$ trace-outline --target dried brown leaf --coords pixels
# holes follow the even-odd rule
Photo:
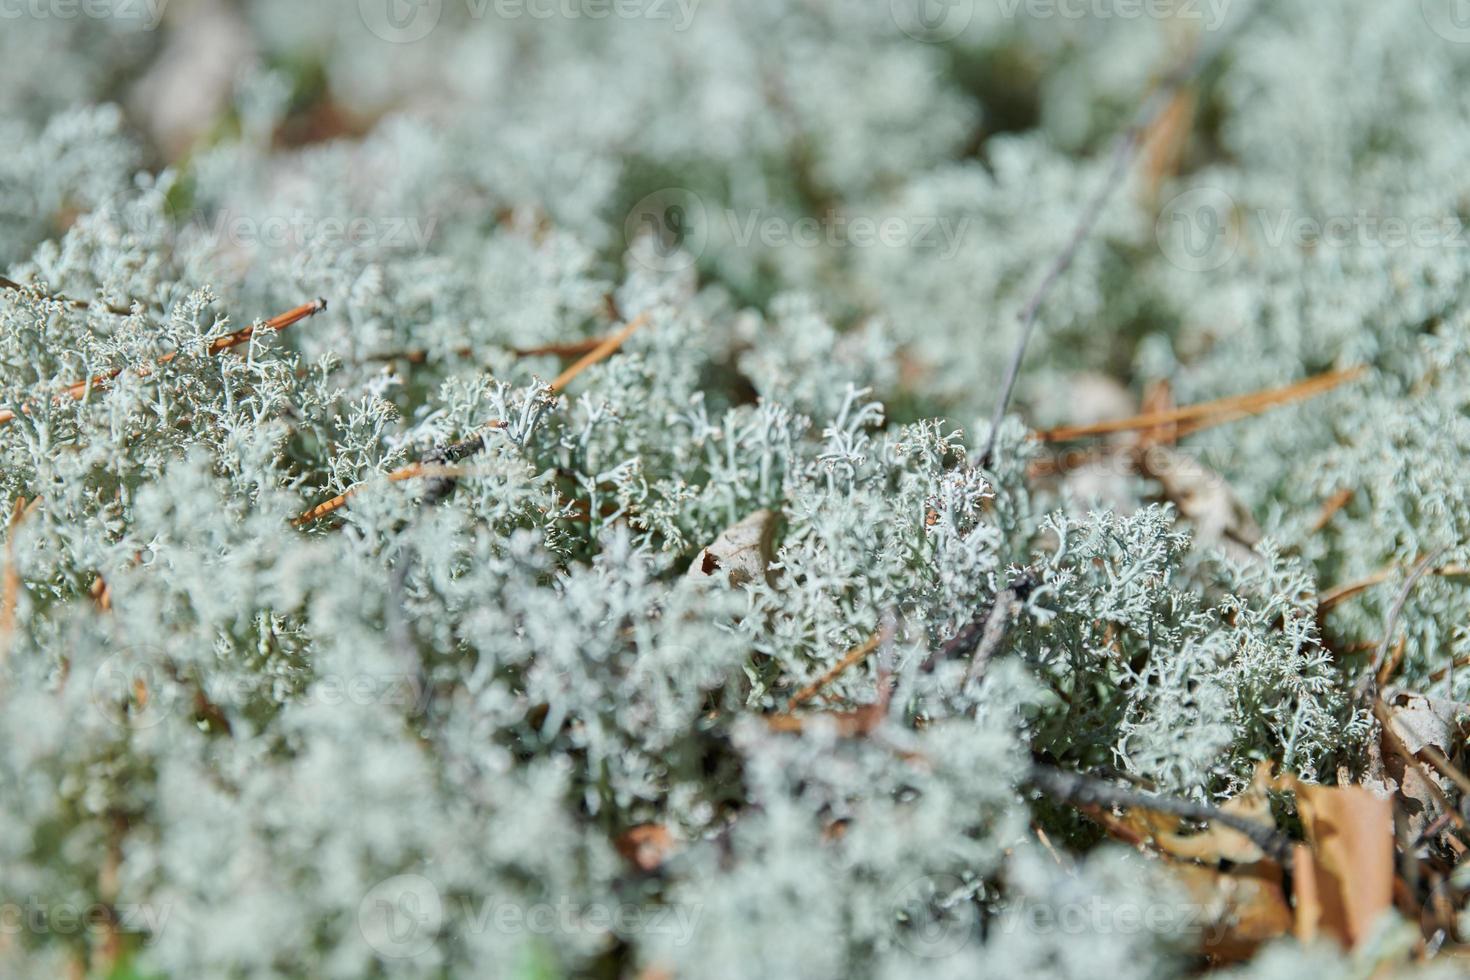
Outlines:
[[[1361,786],[1328,787],[1299,783],[1295,785],[1299,811],[1311,851],[1304,857],[1299,847],[1297,858],[1305,858],[1293,867],[1296,885],[1298,937],[1307,940],[1321,932],[1332,936],[1348,947],[1354,947],[1368,936],[1379,917],[1392,906],[1394,871],[1394,839],[1391,801]]]
[[[666,826],[659,824],[641,824],[628,829],[615,840],[615,847],[621,856],[641,872],[652,872],[658,869],[676,849],[676,839]]]
[[[1205,927],[1203,950],[1218,963],[1234,963],[1250,959],[1263,944],[1287,934],[1293,927],[1293,913],[1285,895],[1280,867],[1269,861],[1227,873],[1203,865],[1183,864],[1171,868],[1174,874],[1203,913],[1200,923]]]
[[[701,581],[728,573],[730,584],[737,585],[765,577],[772,557],[772,547],[777,515],[771,510],[760,510],[751,514],[723,532],[695,557],[686,574],[687,578]]]
[[[1168,830],[1158,832],[1155,838],[1160,848],[1172,856],[1209,863],[1253,864],[1262,860],[1265,856],[1260,847],[1242,832],[1217,822],[1211,824],[1202,832],[1185,836]],[[1275,828],[1268,796],[1271,780],[1269,763],[1260,763],[1253,782],[1240,794],[1221,805],[1220,809],[1267,828]]]

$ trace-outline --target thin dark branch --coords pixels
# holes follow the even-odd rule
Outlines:
[[[1372,676],[1376,676],[1391,645],[1397,626],[1397,622],[1408,599],[1420,579],[1430,571],[1444,552],[1446,548],[1440,547],[1424,557],[1410,573],[1389,611],[1385,621],[1384,635],[1381,640],[1375,658]]]
[[[981,459],[986,467],[991,465],[999,428],[1009,405],[1030,340],[1034,332],[1042,306],[1056,284],[1071,265],[1136,158],[1144,142],[1144,137],[1180,90],[1197,78],[1222,52],[1248,18],[1243,15],[1232,29],[1221,32],[1209,45],[1201,45],[1161,80],[1136,111],[1130,123],[1114,140],[1110,156],[1111,163],[1103,183],[1088,204],[1066,244],[1020,312],[1021,334],[1008,366],[992,417],[990,431]]]
[[[1075,805],[1138,807],[1190,820],[1220,824],[1242,833],[1267,855],[1284,866],[1289,866],[1294,842],[1288,837],[1273,829],[1210,805],[1140,792],[1095,778],[1046,766],[1034,765],[1029,773],[1029,782],[1034,788],[1050,797]]]
[[[970,670],[969,679],[973,679],[980,674],[1004,637],[1017,610],[1017,603],[1025,599],[1039,583],[1035,571],[1025,568],[1008,586],[1003,589],[949,640],[925,661],[924,669],[929,670],[941,661],[960,658],[977,651]]]
[[[981,634],[966,677],[966,686],[982,679],[989,662],[1008,633],[1014,619],[1021,609],[1024,600],[1037,584],[1034,573],[1027,569],[1012,584],[997,595],[985,620]]]
[[[451,465],[462,461],[480,452],[485,446],[484,434],[480,434],[462,441],[440,447],[426,454],[421,461],[421,466],[427,467]],[[459,483],[455,476],[436,475],[429,478],[424,489],[423,505],[432,506],[451,495]]]
[[[1359,685],[1359,693],[1362,697],[1371,698],[1377,695],[1378,678],[1393,642],[1398,620],[1407,601],[1420,579],[1430,572],[1446,549],[1441,546],[1421,559],[1408,576],[1389,610],[1385,620],[1384,633],[1379,643],[1369,670]]]

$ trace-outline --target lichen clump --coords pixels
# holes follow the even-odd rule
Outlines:
[[[0,500],[7,508],[0,635],[0,973],[35,977],[632,977],[1171,976],[1200,967],[1203,924],[1175,879],[1027,781],[1038,763],[1208,805],[1240,793],[1262,762],[1312,783],[1357,779],[1377,745],[1361,682],[1387,641],[1396,684],[1450,701],[1470,701],[1470,598],[1454,569],[1470,562],[1470,256],[1460,218],[1470,201],[1470,45],[1434,5],[1162,2],[1126,18],[1115,7],[961,0],[915,20],[913,4],[773,0],[422,4],[407,22],[372,2],[114,3],[76,19],[29,11],[0,30]],[[1006,421],[988,427],[1018,319],[1110,171],[1109,144],[1159,79],[1220,38],[1220,54],[1176,92],[1044,305]],[[1351,382],[1219,426],[1147,426],[1058,450],[1036,431],[1250,392],[1362,366]],[[1240,968],[1265,978],[1362,966],[1334,947],[1281,940]],[[327,308],[281,331],[263,323],[321,295]]]

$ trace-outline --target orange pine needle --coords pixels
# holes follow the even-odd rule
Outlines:
[[[578,376],[587,369],[615,353],[649,319],[646,312],[632,320],[620,330],[609,336],[584,356],[565,370],[552,383],[550,387],[552,394],[559,394]]]
[[[1178,423],[1180,436],[1211,426],[1257,414],[1271,408],[1316,396],[1359,378],[1366,373],[1366,367],[1358,366],[1347,370],[1331,372],[1285,386],[1162,411],[1144,413],[1127,418],[1077,426],[1060,427],[1038,433],[1037,438],[1045,442],[1069,441],[1114,433],[1153,429]]]
[[[313,522],[340,509],[361,490],[362,484],[317,505],[293,520],[293,525],[299,526]],[[423,463],[414,462],[391,472],[387,476],[388,482],[401,482],[422,475],[424,471]]]
[[[591,351],[605,341],[606,337],[594,337],[581,340],[526,348],[508,348],[516,357],[551,356],[566,358],[578,357]],[[402,359],[411,364],[420,365],[427,362],[430,356],[427,350],[409,350],[392,353],[370,355],[373,360],[389,361]],[[474,354],[475,349],[469,345],[453,349],[454,356],[469,358]]]
[[[605,337],[591,337],[583,340],[528,348],[513,348],[513,352],[520,357],[547,356],[553,356],[566,358],[582,356],[594,350],[608,338]]]
[[[1334,587],[1319,595],[1318,605],[1319,613],[1325,613],[1346,600],[1364,592],[1373,587],[1389,580],[1395,571],[1391,568],[1386,568],[1353,582]]]
[[[1398,569],[1390,565],[1358,580],[1334,587],[1320,594],[1318,600],[1319,613],[1326,613],[1341,603],[1393,578]],[[1470,574],[1470,567],[1456,564],[1450,564],[1428,570],[1427,574],[1442,577],[1457,577]]]
[[[603,339],[553,381],[549,391],[554,395],[559,394],[582,372],[610,356],[623,346],[630,336],[648,321],[649,315],[645,312],[627,323],[624,327]],[[363,485],[359,485],[313,507],[293,520],[292,524],[299,527],[314,522],[335,512],[343,507],[361,490]],[[416,461],[388,474],[389,482],[399,482],[424,475],[425,467]],[[499,428],[504,424],[492,419],[483,429]]]
[[[787,713],[791,712],[823,689],[845,671],[871,654],[884,640],[887,631],[880,629],[860,645],[854,647],[826,672],[791,697],[788,702]]]
[[[1355,492],[1353,488],[1344,488],[1336,493],[1325,502],[1320,512],[1310,528],[1311,533],[1315,534],[1321,532],[1336,515],[1340,511],[1350,502]]]
[[[264,322],[260,327],[277,333],[327,308],[327,300],[319,299],[312,302],[304,304]],[[98,375],[90,379],[73,383],[64,392],[62,398],[68,397],[79,402],[93,389],[102,390],[122,373],[123,369],[117,368]],[[212,356],[248,342],[255,334],[257,327],[253,325],[212,341],[207,352]],[[164,366],[176,359],[178,352],[172,352],[157,359],[156,366]],[[15,419],[15,412],[8,410],[0,410],[0,426]],[[153,368],[144,368],[137,371],[140,377],[151,376]],[[22,406],[21,413],[29,414],[29,407]]]

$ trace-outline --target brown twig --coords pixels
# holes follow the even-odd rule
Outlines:
[[[1126,418],[1076,426],[1064,426],[1037,433],[1037,438],[1044,442],[1070,441],[1108,434],[1151,429],[1178,423],[1180,436],[1259,413],[1278,406],[1317,396],[1363,376],[1367,368],[1359,366],[1347,370],[1330,372],[1288,385],[1162,411],[1145,413]]]
[[[1291,863],[1293,843],[1290,838],[1271,828],[1213,806],[1145,793],[1112,784],[1103,780],[1042,765],[1032,765],[1028,780],[1033,787],[1048,796],[1079,806],[1105,806],[1139,807],[1189,820],[1219,823],[1243,834],[1266,854],[1286,867]]]
[[[276,332],[283,330],[327,308],[326,299],[319,299],[295,308],[260,324],[260,329]],[[81,402],[93,389],[102,390],[123,373],[124,368],[116,368],[82,381],[75,382],[67,387],[58,400],[69,398]],[[248,342],[257,332],[257,326],[253,324],[246,328],[216,339],[208,344],[207,353],[212,356]],[[158,358],[152,367],[140,368],[137,373],[139,377],[150,377],[155,368],[164,366],[175,360],[179,354],[175,351]],[[9,410],[0,410],[0,426],[14,420],[16,413]],[[30,406],[21,406],[21,414],[30,414]]]
[[[1398,566],[1388,566],[1360,579],[1331,588],[1321,593],[1318,598],[1318,613],[1326,613],[1341,603],[1391,579],[1398,570]],[[1457,564],[1450,564],[1437,568],[1430,569],[1427,574],[1439,577],[1456,577],[1470,574],[1470,567]]]
[[[1345,488],[1335,493],[1324,503],[1320,512],[1309,529],[1309,533],[1316,534],[1322,531],[1327,525],[1351,500],[1355,493],[1354,488]]]
[[[1319,594],[1318,603],[1319,614],[1328,612],[1344,601],[1388,580],[1392,577],[1395,571],[1394,567],[1389,567],[1352,582],[1333,587]]]
[[[1439,749],[1432,745],[1426,745],[1421,750],[1421,755],[1442,775],[1453,783],[1465,794],[1470,794],[1470,777],[1452,763]]]
[[[328,515],[345,506],[349,499],[357,494],[362,487],[359,485],[315,506],[293,520],[293,525],[299,526],[312,522]],[[423,475],[423,464],[415,462],[391,472],[387,475],[388,482],[400,482]]]
[[[1359,682],[1361,695],[1376,697],[1380,679],[1388,668],[1388,653],[1398,629],[1398,618],[1414,589],[1445,552],[1444,548],[1436,548],[1423,557],[1408,576],[1383,621],[1383,636],[1373,655],[1373,664]]]
[[[1401,637],[1393,647],[1391,653],[1376,673],[1376,683],[1381,688],[1387,686],[1401,664],[1407,645],[1406,638]]]
[[[510,347],[510,352],[518,357],[551,356],[564,358],[579,357],[593,350],[607,338],[594,337],[581,340],[527,348]],[[427,363],[430,354],[427,350],[409,350],[366,355],[367,359],[378,361],[403,360],[416,365]],[[476,348],[469,346],[463,346],[452,350],[455,356],[467,358],[473,356]]]
[[[926,660],[923,666],[927,671],[940,661],[960,658],[975,651],[967,678],[967,682],[980,674],[1004,636],[1016,611],[1017,603],[1025,598],[1039,583],[1034,571],[1026,568],[1005,588],[1004,588],[949,640]]]
[[[886,625],[872,634],[865,642],[854,647],[829,669],[790,698],[786,709],[788,714],[813,697],[844,672],[864,659],[892,636],[892,625]]]
[[[132,315],[132,310],[105,303],[72,299],[60,294],[45,294],[35,287],[29,287],[4,277],[0,275],[0,288],[21,292],[29,292],[70,306],[77,309],[99,309],[116,316],[128,316]]]
[[[101,611],[106,612],[110,611],[112,607],[110,586],[102,575],[98,574],[94,579],[93,583],[89,590],[89,594]]]
[[[1100,218],[1113,194],[1122,183],[1145,140],[1159,118],[1173,104],[1175,96],[1202,73],[1224,49],[1234,34],[1234,30],[1221,32],[1212,44],[1199,46],[1162,79],[1158,86],[1145,97],[1127,126],[1114,140],[1109,168],[1102,184],[1085,208],[1069,239],[1019,313],[1021,327],[1020,336],[1007,367],[992,418],[986,445],[980,457],[985,465],[991,465],[998,434],[1016,384],[1024,357],[1045,300],[1070,267]]]
[[[429,464],[459,461],[483,449],[485,435],[488,431],[503,428],[505,424],[498,420],[491,420],[481,427],[481,432],[469,438],[434,451],[425,460],[408,464],[388,474],[388,482],[400,482],[427,475],[425,467]],[[615,353],[650,317],[646,311],[627,323],[624,327],[603,339],[553,381],[549,389],[552,395],[559,394],[581,373]],[[316,505],[293,520],[292,524],[299,527],[312,523],[337,511],[347,504],[365,485],[360,484],[336,496]]]
[[[848,712],[825,712],[807,716],[801,716],[789,713],[770,715],[765,719],[769,729],[774,733],[799,734],[805,731],[807,725],[818,719],[824,719],[832,722],[839,737],[846,738],[857,738],[869,735],[879,727],[887,716],[892,692],[892,680],[886,670],[880,669],[878,677],[878,700]]]
[[[1443,680],[1452,673],[1453,670],[1470,666],[1470,654],[1466,654],[1452,660],[1451,664],[1436,671],[1428,676],[1429,683],[1437,683]]]
[[[1039,478],[1060,475],[1080,466],[1126,457],[1134,467],[1147,458],[1146,453],[1155,446],[1176,444],[1183,437],[1288,403],[1270,400],[1286,389],[1266,390],[1186,407],[1154,407],[1158,401],[1167,401],[1167,389],[1160,389],[1165,398],[1146,397],[1142,411],[1132,417],[1085,426],[1062,427],[1035,434],[1036,441],[1054,444],[1090,436],[1136,431],[1138,437],[1130,443],[1068,448],[1050,459],[1036,459],[1028,467],[1028,477]],[[1317,530],[1351,497],[1351,491],[1343,491],[1334,497],[1319,519]],[[1228,405],[1222,413],[1218,406],[1233,401],[1245,402],[1250,411]],[[1303,386],[1320,382],[1320,378],[1298,383]],[[1302,396],[1309,397],[1325,391],[1325,387]],[[1190,416],[1181,422],[1177,419],[1182,415]]]
[[[553,395],[559,394],[577,377],[586,370],[618,351],[635,332],[648,322],[649,315],[646,311],[628,322],[626,326],[605,338],[595,347],[559,375],[550,385],[550,390]]]

